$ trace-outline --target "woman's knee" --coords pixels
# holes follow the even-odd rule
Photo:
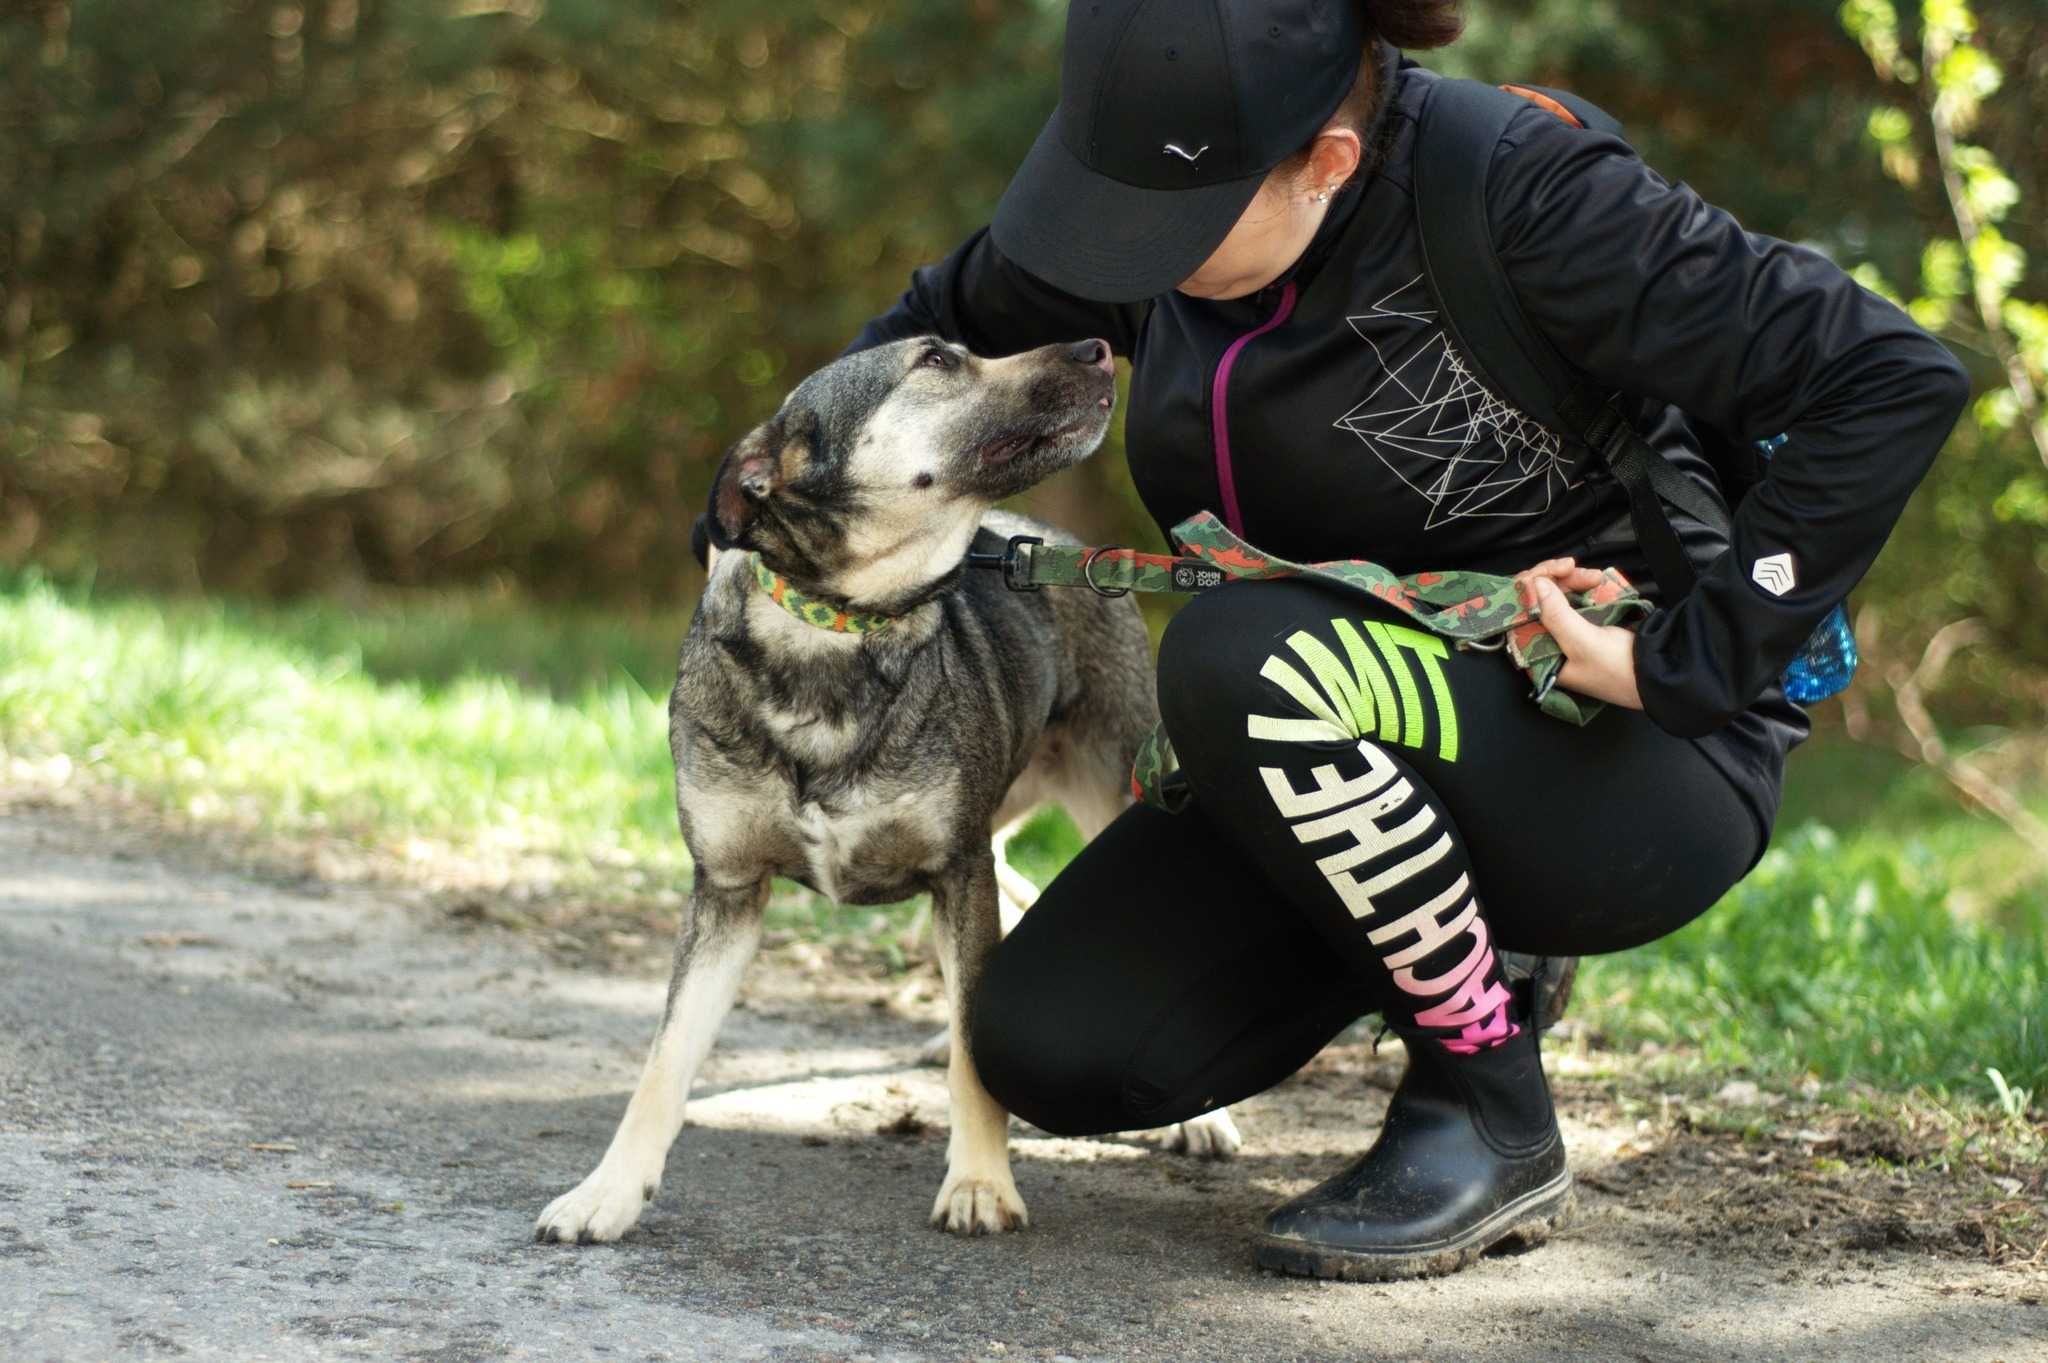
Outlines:
[[[1127,1124],[1119,1119],[1121,1079],[1102,1063],[1102,1047],[1079,1033],[1085,1025],[1016,953],[998,947],[976,987],[966,1022],[969,1048],[982,1084],[1005,1110],[1054,1135],[1082,1136],[1120,1129]]]

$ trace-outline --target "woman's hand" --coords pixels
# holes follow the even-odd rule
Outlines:
[[[1602,579],[1597,570],[1577,566],[1572,557],[1549,559],[1515,576],[1522,604],[1540,609],[1543,624],[1558,643],[1567,660],[1558,675],[1557,683],[1576,693],[1636,710],[1644,708],[1637,688],[1633,656],[1634,632],[1621,627],[1597,625],[1586,620],[1569,604],[1564,592],[1589,590]]]

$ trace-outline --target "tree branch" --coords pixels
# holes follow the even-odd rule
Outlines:
[[[1953,108],[1949,94],[1938,89],[1937,71],[1954,47],[1946,30],[1940,25],[1928,24],[1923,37],[1923,69],[1937,92],[1926,106],[1946,197],[1957,227],[1972,282],[1972,291],[1989,341],[2022,412],[2022,418],[2044,467],[2048,469],[2048,416],[2044,416],[2041,396],[2024,359],[2006,326],[1995,288],[1976,267],[1976,245],[1982,229],[1968,200],[1967,189],[1957,163]]]
[[[1918,664],[1910,670],[1895,662],[1886,669],[1886,679],[1893,692],[1900,720],[1912,737],[1917,752],[1902,745],[1900,749],[1937,770],[1966,797],[2002,821],[2031,846],[2043,863],[2048,865],[2048,825],[2033,815],[2014,795],[1989,778],[1968,759],[1950,754],[1925,704],[1924,692],[1933,689],[1956,652],[1983,639],[1982,626],[1972,617],[1946,624],[1931,638]]]

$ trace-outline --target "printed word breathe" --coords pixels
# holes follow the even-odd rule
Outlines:
[[[1284,768],[1262,767],[1259,772],[1276,807],[1303,845],[1341,839],[1343,845],[1321,857],[1316,864],[1352,916],[1362,921],[1381,917],[1376,900],[1398,895],[1404,903],[1414,899],[1413,883],[1450,853],[1453,843],[1431,807],[1375,743],[1361,739],[1357,749],[1367,769],[1347,779],[1331,764],[1312,769],[1310,789],[1296,790]],[[1507,1017],[1508,992],[1493,975],[1494,953],[1467,876],[1461,871],[1449,886],[1416,907],[1370,929],[1367,940],[1378,949],[1397,987],[1423,1005],[1413,1018],[1418,1027],[1460,1029],[1441,1043],[1452,1052],[1470,1053],[1515,1035],[1516,1027]],[[1420,962],[1461,939],[1470,943],[1453,967],[1428,977],[1417,973]],[[1392,855],[1398,858],[1375,872],[1366,869]]]

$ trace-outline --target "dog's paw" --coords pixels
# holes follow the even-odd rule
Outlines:
[[[917,1054],[917,1064],[924,1066],[944,1066],[949,1063],[951,1052],[951,1027],[941,1030],[922,1044]]]
[[[659,1178],[650,1180],[611,1171],[602,1165],[574,1189],[551,1202],[535,1223],[535,1239],[542,1242],[583,1243],[615,1241],[635,1225],[643,1210],[659,1191]]]
[[[1028,1212],[1006,1167],[997,1175],[972,1176],[949,1174],[938,1193],[931,1215],[931,1224],[952,1233],[965,1235],[992,1234],[1021,1229],[1029,1225]]]
[[[1232,1157],[1242,1148],[1242,1137],[1227,1109],[1219,1109],[1174,1125],[1167,1130],[1163,1141],[1166,1149],[1199,1158],[1224,1159]]]

